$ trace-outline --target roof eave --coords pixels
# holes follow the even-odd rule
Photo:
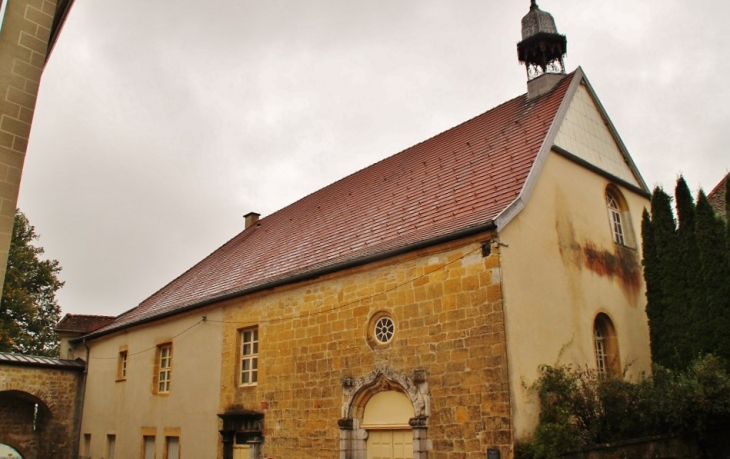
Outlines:
[[[180,314],[198,309],[228,300],[270,289],[314,279],[329,274],[375,262],[413,251],[449,242],[497,229],[494,220],[485,223],[472,226],[439,236],[370,255],[315,269],[247,288],[225,293],[201,300],[184,307],[175,309],[169,312],[149,317],[124,325],[94,332],[68,340],[75,343],[94,339],[133,327],[150,323]]]

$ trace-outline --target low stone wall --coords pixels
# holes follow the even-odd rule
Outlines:
[[[584,450],[570,453],[562,456],[567,459],[623,459],[627,458],[638,459],[692,459],[701,457],[695,444],[676,437],[649,437],[644,438],[598,445]]]

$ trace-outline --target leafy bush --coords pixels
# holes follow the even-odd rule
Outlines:
[[[539,397],[541,411],[538,425],[531,441],[516,445],[517,459],[553,459],[568,451],[580,449],[586,446],[654,435],[676,435],[695,439],[701,447],[708,433],[730,426],[730,378],[722,361],[710,354],[695,361],[687,371],[676,373],[661,367],[655,367],[652,377],[643,377],[634,382],[622,377],[599,376],[595,371],[568,365],[559,367],[545,366],[541,368],[542,376],[531,386]]]

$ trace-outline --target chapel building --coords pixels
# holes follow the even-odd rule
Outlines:
[[[266,217],[248,213],[244,231],[134,308],[94,331],[65,338],[62,344],[65,358],[82,357],[88,362],[79,442],[82,457],[199,458],[483,459],[486,451],[510,459],[515,442],[531,436],[540,415],[536,395],[527,387],[539,377],[539,366],[566,363],[588,366],[599,374],[638,374],[651,369],[639,227],[642,211],[649,206],[649,190],[582,68],[565,73],[566,38],[558,33],[553,18],[533,2],[523,22],[518,57],[527,67],[527,92],[448,130],[329,185]]]

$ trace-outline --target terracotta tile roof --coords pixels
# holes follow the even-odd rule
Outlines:
[[[106,326],[114,322],[115,317],[111,316],[87,315],[80,315],[66,314],[54,329],[58,332],[66,332],[89,333]]]
[[[726,210],[726,182],[730,176],[728,173],[717,185],[710,193],[707,197],[709,201],[716,213],[726,219],[727,219]]]
[[[4,364],[24,366],[31,366],[82,371],[85,367],[85,362],[79,359],[77,360],[65,360],[54,358],[38,356],[33,356],[11,353],[0,352],[0,364]]]
[[[550,93],[528,100],[526,95],[520,96],[466,122],[338,181],[260,220],[136,307],[118,317],[114,324],[95,332],[93,336],[253,290],[301,275],[490,223],[518,197],[573,78],[575,73],[564,78]]]

